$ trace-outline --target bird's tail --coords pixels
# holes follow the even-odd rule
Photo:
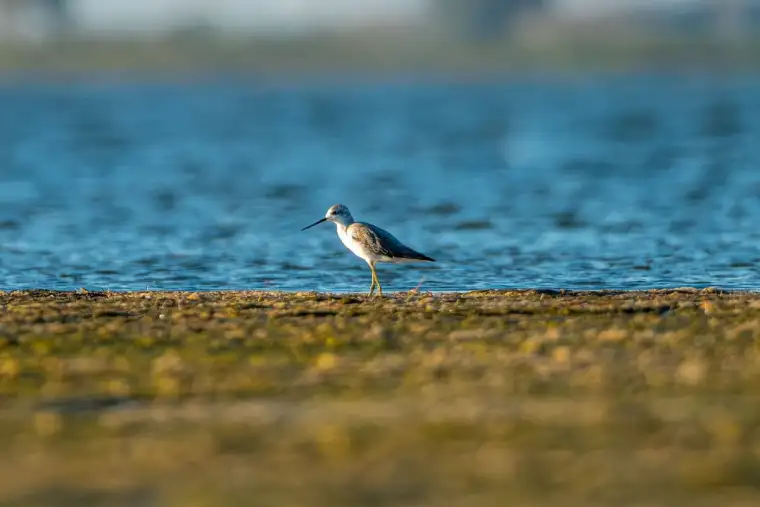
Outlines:
[[[408,258],[416,260],[432,262],[437,262],[432,258],[421,253],[415,251],[411,251],[408,256]]]

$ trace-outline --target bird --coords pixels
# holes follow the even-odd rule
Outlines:
[[[300,230],[303,231],[327,221],[335,223],[337,228],[337,234],[341,241],[349,250],[368,264],[372,274],[372,280],[368,295],[372,296],[376,287],[379,295],[382,296],[382,287],[379,281],[375,267],[377,262],[394,263],[417,262],[437,262],[433,259],[405,245],[390,233],[378,227],[368,223],[355,221],[347,206],[340,204],[335,204],[328,209],[324,217],[312,224]]]

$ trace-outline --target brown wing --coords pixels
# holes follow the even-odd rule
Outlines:
[[[377,256],[381,256],[390,258],[411,259],[433,261],[433,259],[418,252],[408,247],[402,243],[389,232],[370,224],[359,222],[355,222],[348,227],[347,232],[353,240],[362,244],[367,251]]]

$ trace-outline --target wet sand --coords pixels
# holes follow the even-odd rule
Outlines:
[[[458,294],[400,293],[383,298],[307,293],[222,292],[64,293],[41,291],[0,293],[0,505],[313,506],[669,505],[713,506],[760,505],[760,294],[687,289],[637,292],[482,291]]]

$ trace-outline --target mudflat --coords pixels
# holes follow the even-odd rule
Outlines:
[[[380,298],[339,294],[252,292],[145,292],[133,293],[21,291],[0,294],[0,505],[195,506],[353,506],[654,505],[715,506],[760,504],[760,294],[687,289],[638,292],[484,291],[461,293],[399,293]]]

